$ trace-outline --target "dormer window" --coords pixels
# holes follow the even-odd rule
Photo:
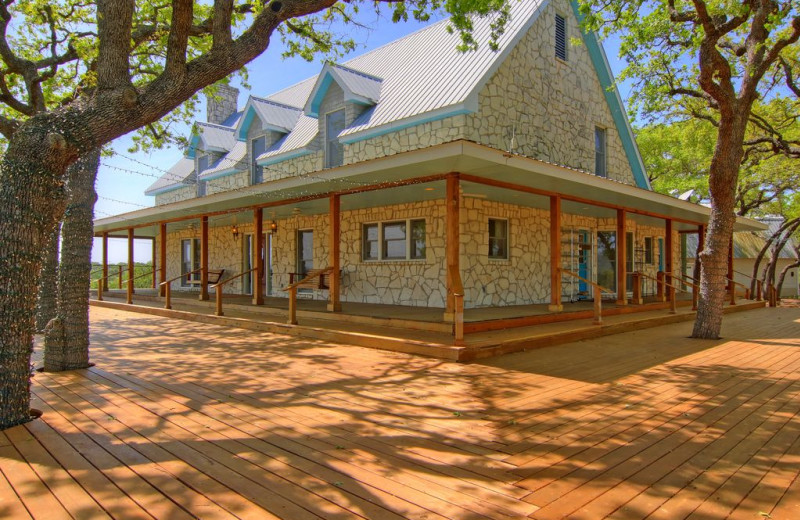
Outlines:
[[[257,164],[257,158],[266,151],[266,136],[262,135],[251,140],[250,150],[251,154],[251,184],[258,184],[263,182],[263,168]]]
[[[566,19],[562,16],[556,13],[555,18],[555,57],[560,60],[567,62],[567,34]]]
[[[197,187],[196,196],[198,197],[202,197],[206,195],[206,181],[200,180],[199,178],[202,173],[209,168],[211,160],[211,156],[208,154],[204,154],[197,157],[196,172],[197,181],[196,183]]]
[[[325,166],[329,168],[343,165],[343,147],[337,136],[345,129],[345,109],[340,109],[325,115]]]

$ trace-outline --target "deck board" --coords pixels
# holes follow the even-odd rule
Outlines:
[[[58,374],[38,373],[33,381],[34,406],[44,411],[43,418],[0,434],[0,518],[181,518],[392,519],[617,518],[797,518],[800,508],[800,308],[761,309],[726,316],[722,341],[687,340],[691,323],[675,324],[503,356],[479,363],[462,364],[404,354],[92,307],[92,369]]]

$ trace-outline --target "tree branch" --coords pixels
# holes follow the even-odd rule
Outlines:
[[[189,34],[192,26],[193,12],[193,0],[174,0],[173,5],[171,25],[169,32],[166,54],[165,74],[169,77],[181,77],[185,72],[187,56],[187,51]]]
[[[130,85],[129,56],[131,48],[131,32],[135,0],[97,0],[97,24],[100,43],[97,64],[98,87],[102,90],[113,89]]]

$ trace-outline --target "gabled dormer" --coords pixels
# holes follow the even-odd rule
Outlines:
[[[302,113],[300,108],[287,105],[262,98],[251,96],[244,108],[242,117],[236,131],[237,141],[245,143],[246,155],[248,159],[247,166],[250,172],[250,184],[256,184],[263,182],[263,168],[257,165],[256,160],[277,142],[282,139],[295,128]]]
[[[318,119],[319,146],[324,150],[324,168],[339,166],[343,163],[343,146],[338,135],[368,109],[379,102],[382,84],[382,79],[338,64],[326,63],[317,78],[304,108],[305,115]]]

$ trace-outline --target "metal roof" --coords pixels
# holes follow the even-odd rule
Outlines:
[[[225,175],[246,169],[247,165],[244,160],[247,156],[247,143],[244,141],[237,141],[233,148],[224,156],[217,161],[214,165],[200,173],[199,180],[208,180],[224,176]]]
[[[297,124],[294,130],[282,139],[278,140],[271,148],[257,158],[258,164],[272,164],[284,159],[290,154],[297,154],[306,151],[306,147],[316,136],[318,132],[318,119],[302,115],[299,119]]]
[[[248,103],[256,112],[265,129],[269,128],[287,133],[295,127],[302,112],[299,108],[279,103],[268,99],[251,96]],[[243,122],[244,125],[250,122]],[[245,112],[248,110],[246,106]]]
[[[192,184],[191,178],[194,173],[194,160],[189,158],[183,157],[145,191],[145,195],[155,195],[172,189],[176,189],[182,186]]]
[[[203,122],[197,122],[198,133],[203,145],[202,149],[206,151],[228,151],[232,149],[236,142],[234,128]]]
[[[769,216],[755,219],[768,227],[763,231],[740,232],[734,233],[734,258],[742,259],[749,258],[756,258],[766,243],[767,239],[779,230],[784,220],[782,217]],[[793,249],[795,241],[790,238],[777,256],[784,259],[792,259],[796,258]],[[697,247],[697,235],[687,235],[687,249],[689,258],[693,258]]]

